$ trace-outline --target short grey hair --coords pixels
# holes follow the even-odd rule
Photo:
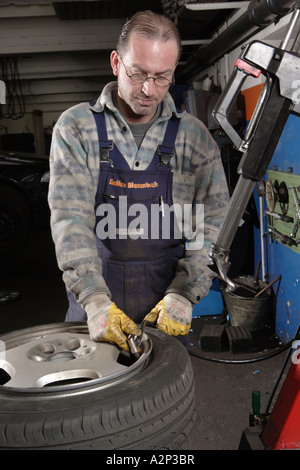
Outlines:
[[[182,46],[179,32],[175,24],[169,18],[164,15],[152,12],[153,11],[148,10],[135,13],[124,25],[120,34],[117,45],[117,50],[120,55],[125,55],[131,33],[135,33],[150,39],[158,39],[164,42],[173,39],[176,41],[178,48],[178,61],[181,55]]]

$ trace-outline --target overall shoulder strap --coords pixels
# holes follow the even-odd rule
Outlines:
[[[123,156],[118,149],[114,144],[113,140],[108,140],[106,125],[105,120],[104,111],[100,112],[96,112],[92,111],[96,124],[98,134],[100,163],[103,162],[109,164],[113,167],[121,169],[130,169],[126,161]]]
[[[157,149],[154,156],[153,162],[152,162],[155,167],[159,167],[159,166],[172,168],[171,162],[171,158],[175,155],[174,148],[175,142],[180,122],[180,117],[179,119],[174,113],[168,123],[162,144],[158,145]]]

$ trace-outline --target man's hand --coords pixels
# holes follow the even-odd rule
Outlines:
[[[83,306],[87,314],[87,322],[91,339],[95,341],[105,341],[113,344],[115,343],[120,346],[123,350],[129,352],[129,347],[127,341],[127,335],[131,334],[140,336],[141,332],[137,325],[121,310],[112,302],[106,294],[101,293],[91,296],[83,305]]]
[[[170,293],[165,296],[151,311],[144,319],[150,322],[156,322],[157,328],[166,333],[173,336],[186,335],[190,330],[192,318],[192,305],[190,301],[183,297],[177,294]]]

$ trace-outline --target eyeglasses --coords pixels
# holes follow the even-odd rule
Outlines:
[[[134,73],[130,75],[128,72],[127,68],[124,63],[121,57],[119,56],[122,63],[125,69],[127,75],[133,82],[137,83],[142,84],[150,79],[153,79],[156,85],[160,87],[167,87],[171,85],[173,81],[171,81],[165,77],[161,76],[157,77],[152,77],[142,73]]]

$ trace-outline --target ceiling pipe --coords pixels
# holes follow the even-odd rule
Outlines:
[[[176,77],[176,82],[185,82],[191,80],[191,77],[196,75],[209,66],[213,64],[220,58],[242,44],[255,34],[290,12],[300,0],[252,0],[249,4],[247,11],[242,15],[222,33],[208,45],[204,48],[200,47],[197,50],[187,63],[177,70]]]

